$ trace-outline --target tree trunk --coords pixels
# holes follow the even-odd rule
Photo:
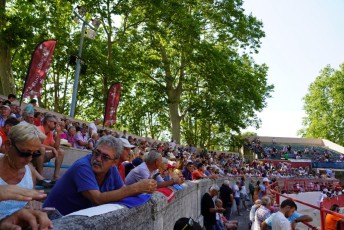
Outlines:
[[[16,91],[15,86],[14,79],[12,74],[11,61],[11,47],[8,46],[4,41],[0,41],[0,94],[7,96],[7,95],[11,93],[15,94]],[[4,16],[6,9],[6,0],[0,0],[0,28],[5,28],[6,24],[6,21]]]
[[[180,144],[180,127],[181,117],[179,114],[179,101],[177,102],[172,102],[168,104],[169,108],[169,111],[172,128],[172,136],[176,144]]]
[[[0,41],[0,95],[1,94],[6,96],[11,93],[15,94],[16,91],[13,77],[12,72],[11,65],[10,48],[4,44],[3,43],[2,45]]]

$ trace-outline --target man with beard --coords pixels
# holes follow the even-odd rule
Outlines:
[[[123,150],[123,144],[120,140],[112,136],[104,136],[99,139],[95,148],[92,152],[92,155],[88,155],[76,161],[72,166],[55,185],[44,204],[44,207],[55,207],[61,214],[66,215],[70,213],[98,205],[121,200],[127,197],[137,195],[141,193],[152,193],[156,190],[157,184],[155,180],[151,179],[145,179],[133,184],[129,186],[124,186],[123,182],[115,165],[116,160],[119,158]]]

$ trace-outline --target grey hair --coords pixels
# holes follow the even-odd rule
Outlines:
[[[44,118],[43,119],[43,124],[46,124],[48,120],[49,121],[51,119],[55,119],[57,122],[58,120],[57,116],[56,116],[52,114],[46,114]]]
[[[220,190],[218,186],[218,185],[215,184],[211,186],[209,190],[210,191],[214,191],[212,190],[219,191]]]
[[[150,150],[146,156],[145,159],[144,159],[147,164],[151,164],[155,162],[161,155],[159,151],[158,153],[158,151],[153,149],[154,150]]]
[[[11,128],[8,134],[8,137],[14,144],[21,143],[38,140],[38,141],[42,142],[46,139],[46,135],[45,135],[34,125],[27,123],[23,122],[25,123],[20,123],[16,125]]]
[[[162,159],[162,163],[168,163],[168,159],[164,157]]]
[[[266,206],[272,203],[271,202],[271,201],[269,197],[267,196],[265,196],[261,198],[261,205]]]
[[[115,151],[115,159],[121,158],[120,157],[121,155],[123,150],[123,146],[122,141],[117,138],[114,137],[110,135],[106,135],[102,137],[97,141],[96,148],[103,145],[107,146],[111,148]]]
[[[223,183],[224,185],[229,186],[230,184],[229,180],[225,180]]]

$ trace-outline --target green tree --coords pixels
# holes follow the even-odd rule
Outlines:
[[[212,120],[208,125],[208,134],[212,127],[212,123],[222,123],[237,131],[252,122],[255,112],[261,110],[265,105],[265,100],[273,88],[266,83],[266,67],[255,64],[248,54],[252,52],[256,52],[260,44],[260,39],[265,33],[261,30],[262,24],[250,15],[245,15],[241,1],[174,1],[162,2],[146,1],[139,14],[133,15],[135,20],[139,17],[145,18],[138,29],[128,35],[128,42],[135,43],[137,48],[131,55],[133,64],[141,65],[141,76],[150,79],[162,89],[167,99],[167,106],[171,123],[173,137],[176,142],[180,142],[181,121],[189,110],[189,106],[181,106],[184,101],[189,101],[185,91],[196,83],[195,78],[205,87],[212,98],[206,107],[206,111],[215,113],[215,117],[210,116]],[[131,22],[130,16],[127,21]],[[138,35],[142,39],[137,39]]]
[[[310,86],[308,92],[304,98],[304,107],[306,115],[303,119],[303,129],[298,131],[303,137],[312,138],[322,138],[327,139],[342,145],[344,144],[343,134],[344,126],[343,120],[344,112],[343,102],[344,104],[344,64],[341,64],[339,70],[336,70],[330,66],[326,66],[320,73],[320,74]]]

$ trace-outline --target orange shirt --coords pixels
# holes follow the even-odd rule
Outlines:
[[[327,214],[326,216],[325,223],[325,230],[335,230],[337,229],[336,224],[337,226],[337,221],[341,219],[340,217],[337,217],[331,214]]]
[[[47,133],[46,134],[43,126],[38,126],[38,128],[41,132],[47,136],[45,140],[43,141],[43,145],[52,146],[56,143],[55,142],[52,131],[50,131]]]
[[[2,140],[3,145],[4,143],[7,139],[7,135],[3,130],[3,128],[0,128],[0,136]]]
[[[205,175],[203,173],[198,170],[194,170],[192,173],[192,180],[196,180],[200,179]]]

